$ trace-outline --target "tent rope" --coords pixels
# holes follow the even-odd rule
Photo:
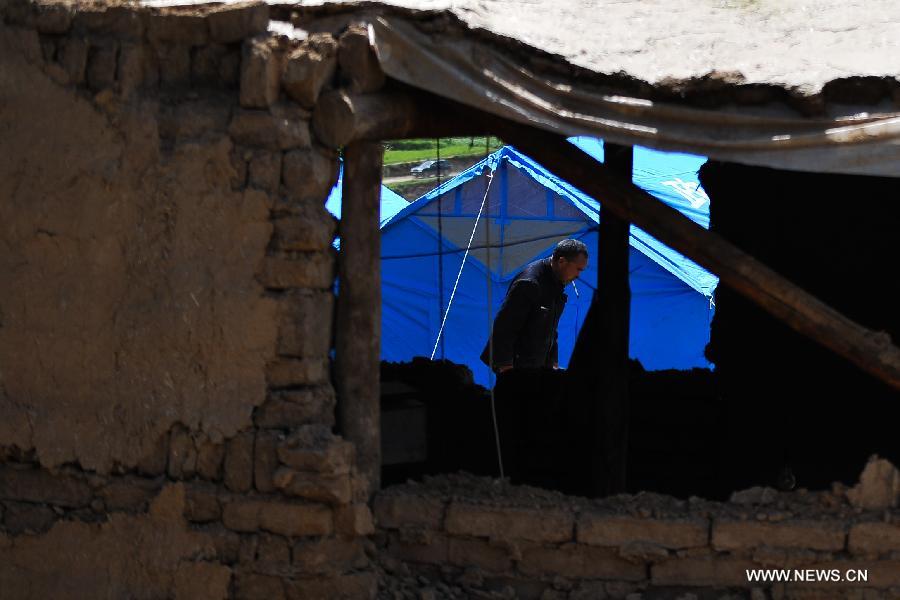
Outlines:
[[[488,354],[491,412],[500,479],[505,479],[505,474],[502,455],[498,422],[496,410],[496,401],[493,378],[493,352],[492,319],[493,315],[492,306],[492,283],[490,273],[490,226],[489,221],[485,231],[486,249],[485,247],[487,269],[485,273],[486,280],[487,302],[486,308],[487,316]],[[488,160],[490,136],[485,136],[485,160]],[[493,171],[491,179],[486,186],[485,198],[486,200],[492,179]]]
[[[431,355],[431,360],[433,360],[437,349],[438,344],[442,339],[442,335],[458,286],[476,231],[481,216],[486,202],[493,178],[493,170],[488,175],[489,179],[485,193],[473,227],[467,247],[462,259],[460,266],[441,324]]]
[[[443,256],[444,252],[442,219],[443,211],[443,194],[439,194],[438,199],[438,235],[437,239],[438,249],[438,268],[439,290],[439,314],[444,308],[444,286],[443,263]],[[442,183],[441,178],[440,137],[436,137],[436,146],[437,188],[439,191]],[[441,342],[441,358],[445,359],[445,344]],[[437,346],[437,340],[430,359],[433,360]],[[442,339],[439,333],[438,340]],[[449,302],[446,310],[449,310]],[[443,322],[440,329],[443,330]]]

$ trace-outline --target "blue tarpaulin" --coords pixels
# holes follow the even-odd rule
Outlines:
[[[382,193],[382,359],[390,361],[407,361],[416,356],[431,356],[448,303],[450,308],[435,358],[443,357],[470,367],[479,383],[490,385],[490,371],[478,360],[492,322],[512,278],[530,261],[549,256],[558,240],[568,237],[582,239],[593,253],[597,246],[598,202],[507,145],[410,204]],[[710,367],[703,354],[713,313],[712,296],[718,278],[632,225],[630,239],[631,326],[630,354],[649,370]],[[709,222],[709,200],[697,181],[697,171],[706,158],[691,155],[666,153],[635,147],[633,182],[706,228]],[[565,288],[569,299],[559,327],[559,364],[565,368],[597,284],[596,257],[592,257],[586,270],[574,285]],[[603,142],[592,138],[574,138],[570,141],[602,162]],[[476,228],[476,219],[487,190],[487,199]],[[471,249],[460,272],[460,268],[471,238]]]
[[[381,186],[380,207],[380,223],[382,226],[399,211],[407,207],[410,204],[402,197],[383,185]],[[339,169],[339,176],[326,201],[325,208],[334,216],[339,219],[341,218],[342,197],[341,192],[342,188],[343,168],[343,162],[341,162]]]

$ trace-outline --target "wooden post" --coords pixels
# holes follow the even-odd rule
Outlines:
[[[591,310],[597,309],[600,328],[599,351],[592,366],[598,370],[599,384],[594,397],[597,418],[594,422],[600,435],[594,438],[599,442],[595,447],[595,460],[603,469],[593,471],[594,495],[608,495],[625,492],[627,459],[629,398],[628,381],[628,362],[630,322],[629,245],[629,222],[603,206],[601,199],[597,254],[598,274],[597,289]],[[630,182],[632,178],[633,154],[632,147],[606,144],[604,164],[624,180]]]
[[[367,478],[369,496],[379,489],[381,461],[380,402],[380,340],[381,336],[380,241],[379,218],[383,147],[379,142],[356,142],[345,148],[342,196],[342,215],[339,228],[341,245],[338,261],[338,287],[335,347],[335,380],[338,403],[339,423],[343,436],[356,445],[358,470]]]
[[[626,491],[628,408],[628,350],[630,314],[629,257],[629,223],[604,207],[600,215],[597,251],[588,259],[597,263],[597,288],[570,359],[566,395],[574,454],[571,461],[570,486],[574,491],[595,496],[605,496]],[[631,180],[632,148],[607,144],[605,148],[606,165],[622,177]]]

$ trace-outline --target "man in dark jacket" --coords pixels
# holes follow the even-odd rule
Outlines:
[[[558,368],[557,326],[568,297],[563,292],[565,285],[573,281],[587,267],[588,255],[586,244],[578,240],[566,239],[558,243],[551,257],[532,262],[513,279],[493,324],[492,335],[481,356],[481,360],[496,372],[501,373],[514,368]]]

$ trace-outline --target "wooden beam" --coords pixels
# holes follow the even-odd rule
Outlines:
[[[442,137],[486,134],[480,119],[470,119],[468,113],[461,113],[454,104],[442,99],[436,99],[423,102],[419,96],[395,87],[376,94],[350,94],[343,90],[335,90],[322,95],[317,103],[312,116],[312,128],[317,138],[326,146],[337,148],[348,144],[355,140],[381,141],[421,137]]]
[[[646,231],[662,242],[719,276],[721,283],[732,288],[796,331],[835,352],[893,388],[900,390],[900,349],[893,344],[888,333],[869,331],[770,269],[717,234],[700,226],[630,182],[617,177],[615,173],[558,135],[506,122],[497,123],[492,128],[498,136],[514,145],[546,168],[599,201],[607,208]]]
[[[872,332],[854,322],[757,261],[717,234],[701,227],[674,209],[659,201],[629,181],[622,181],[607,168],[571,144],[562,136],[510,121],[421,92],[402,90],[394,93],[408,94],[409,98],[402,103],[381,102],[379,111],[367,110],[367,119],[355,119],[347,129],[342,125],[344,144],[352,140],[383,140],[426,135],[437,119],[445,119],[445,127],[454,135],[465,135],[473,131],[487,131],[516,146],[548,169],[590,195],[601,200],[608,209],[643,229],[661,241],[719,276],[722,284],[729,286],[795,330],[842,356],[895,389],[900,390],[900,351],[885,332]],[[411,105],[416,106],[414,116],[407,121],[402,113]],[[352,106],[363,97],[348,97]],[[392,129],[390,124],[400,122],[400,126]]]
[[[381,461],[380,400],[380,341],[381,337],[380,242],[379,216],[383,153],[382,144],[375,142],[359,142],[348,145],[345,151],[342,196],[342,216],[340,222],[341,247],[338,259],[338,286],[335,349],[335,382],[338,401],[339,424],[344,437],[355,444],[357,454],[357,468],[367,479],[369,496],[379,489]]]
[[[354,141],[389,139],[412,128],[415,106],[415,100],[410,95],[385,93],[366,95],[351,95],[341,89],[321,95],[312,114],[312,129],[318,139],[327,146],[338,148]]]
[[[602,471],[595,471],[595,495],[609,495],[626,492],[629,399],[628,390],[628,364],[630,321],[629,244],[630,223],[601,204],[598,238],[598,276],[596,296],[601,335],[595,366],[599,375],[599,384],[594,395],[599,417],[594,421],[605,428],[596,430],[604,433],[595,450],[602,459]],[[606,144],[604,164],[624,181],[632,181],[633,147]]]

